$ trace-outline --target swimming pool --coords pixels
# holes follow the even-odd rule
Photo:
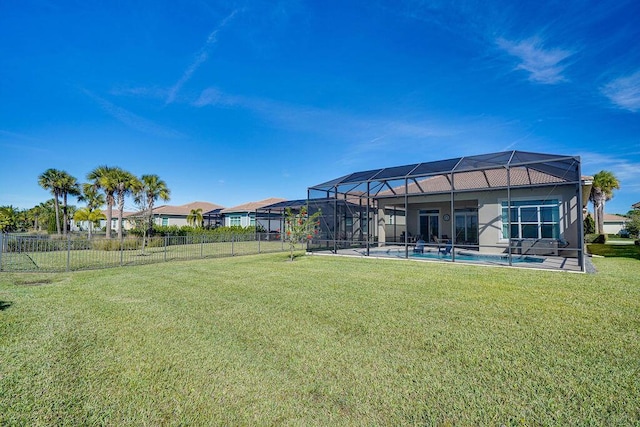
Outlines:
[[[495,264],[509,264],[509,257],[505,254],[483,254],[464,251],[460,251],[455,253],[455,261],[472,262]],[[409,258],[414,259],[426,259],[452,262],[452,258],[451,254],[444,255],[438,252],[412,253],[411,248],[409,251]],[[405,258],[405,252],[404,248],[396,248],[390,249],[376,248],[369,251],[369,256],[392,257]],[[544,258],[525,255],[512,255],[512,263],[524,263],[539,264],[544,262]],[[366,254],[363,250],[362,255]]]

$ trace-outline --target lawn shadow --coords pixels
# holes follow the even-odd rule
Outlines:
[[[3,301],[0,300],[0,311],[2,311],[8,309],[12,304],[11,302]]]

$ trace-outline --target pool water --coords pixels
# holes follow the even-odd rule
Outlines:
[[[456,253],[455,258],[456,261],[485,262],[483,263],[509,263],[509,259],[508,255],[494,255],[482,254],[460,253]],[[447,260],[451,261],[452,259],[451,255],[444,255],[437,253],[417,253],[415,254],[410,254],[410,258],[419,258],[432,259]],[[512,263],[540,263],[545,262],[543,258],[528,256],[516,255],[512,255]]]
[[[463,252],[456,252],[455,257],[455,261],[461,261],[487,263],[506,264],[510,263],[508,255],[497,255]],[[409,250],[409,257],[415,259],[428,259],[446,261],[452,261],[451,254],[444,255],[436,252],[414,253]],[[370,256],[390,256],[404,258],[405,254],[404,249],[398,249],[382,250],[378,249],[369,251]],[[512,263],[540,263],[544,262],[544,258],[530,256],[516,255],[512,255]]]

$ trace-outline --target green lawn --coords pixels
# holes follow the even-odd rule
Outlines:
[[[634,258],[640,261],[640,246],[632,244],[608,244],[588,244],[587,247],[589,253],[596,255],[607,257],[617,257]]]
[[[593,275],[392,260],[307,256],[288,262],[284,253],[126,267],[106,270],[50,274],[0,273],[0,425],[529,425],[638,425],[640,414],[640,262],[628,258],[594,259],[600,273]]]
[[[142,249],[126,250],[95,250],[91,249],[47,251],[27,251],[2,253],[2,268],[6,271],[33,271],[52,272],[70,270],[70,271],[114,267],[125,265],[135,265],[180,260],[215,257],[223,257],[271,252],[279,252],[289,249],[283,241],[252,241],[220,242],[212,242],[188,244],[178,244],[160,247],[146,247],[143,253]]]

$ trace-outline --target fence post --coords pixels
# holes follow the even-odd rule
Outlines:
[[[231,256],[234,256],[234,234],[232,234],[231,237]]]
[[[123,238],[121,238],[120,241],[120,266],[123,266],[123,252],[124,254],[123,247]]]
[[[67,260],[66,271],[69,272],[70,268],[70,259],[71,243],[71,239],[69,234],[67,234]]]
[[[168,261],[167,260],[167,252],[168,240],[167,242],[168,236],[165,235],[164,238],[164,262]]]
[[[261,252],[261,245],[260,247],[261,239],[261,233],[257,233],[258,237],[258,254],[262,253]]]
[[[5,241],[3,232],[0,232],[0,271],[2,271],[2,255],[4,252],[4,243]]]
[[[200,247],[201,251],[200,256],[201,258],[205,257],[203,255],[204,239],[204,235],[199,236],[201,237],[201,249]]]

